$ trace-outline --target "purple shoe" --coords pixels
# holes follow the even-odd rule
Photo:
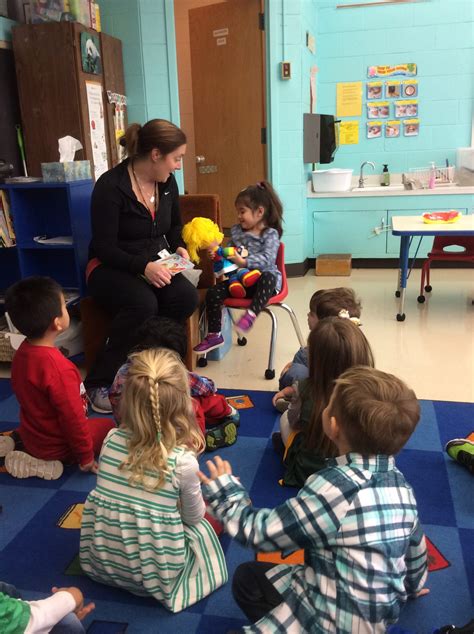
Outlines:
[[[193,348],[194,351],[200,354],[205,354],[215,349],[220,347],[224,344],[224,340],[223,336],[219,333],[209,333],[200,343]]]
[[[253,313],[247,310],[243,316],[239,320],[236,324],[235,327],[238,332],[244,335],[250,331],[254,324],[256,317]]]

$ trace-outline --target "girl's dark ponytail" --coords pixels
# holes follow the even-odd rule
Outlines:
[[[267,180],[263,180],[247,187],[238,194],[235,201],[235,205],[241,203],[255,211],[261,205],[265,211],[264,220],[267,226],[276,230],[280,238],[283,232],[282,225],[283,208],[280,199],[272,186]]]

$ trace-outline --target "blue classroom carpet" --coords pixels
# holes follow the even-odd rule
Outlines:
[[[136,597],[123,591],[98,584],[80,574],[77,561],[79,529],[66,527],[71,520],[74,525],[75,505],[83,503],[89,490],[94,486],[95,478],[69,467],[58,481],[50,482],[37,479],[17,480],[0,471],[1,498],[0,579],[15,584],[27,599],[41,598],[49,594],[51,587],[77,585],[88,599],[96,602],[96,609],[84,623],[88,634],[159,634],[221,633],[238,628],[246,622],[232,598],[230,583],[181,614],[171,614],[153,600]],[[474,429],[474,404],[422,401],[422,419],[407,446],[397,458],[397,464],[414,488],[425,533],[433,545],[430,549],[432,570],[427,585],[431,591],[428,596],[409,602],[403,610],[400,621],[392,630],[393,634],[423,634],[449,623],[464,624],[474,616],[474,480],[471,474],[448,458],[443,451],[444,444],[451,438],[468,436]],[[296,490],[281,488],[276,484],[282,467],[268,440],[279,419],[271,404],[271,392],[245,392],[254,407],[240,410],[241,422],[237,444],[221,451],[249,491],[255,506],[275,506],[294,494]],[[0,431],[10,430],[18,424],[18,406],[7,379],[0,380]],[[230,579],[237,565],[254,557],[253,553],[237,544],[224,535],[221,540],[226,555]],[[227,397],[243,393],[237,390],[225,390]],[[211,455],[205,454],[201,462]]]

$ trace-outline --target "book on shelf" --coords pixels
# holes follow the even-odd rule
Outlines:
[[[16,245],[16,238],[13,225],[7,193],[3,190],[0,190],[0,247],[9,248]]]

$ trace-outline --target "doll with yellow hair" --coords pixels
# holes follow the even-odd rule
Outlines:
[[[235,298],[244,298],[246,294],[246,288],[254,285],[262,274],[256,269],[241,268],[229,259],[237,255],[245,258],[249,254],[244,247],[237,247],[233,246],[225,247],[220,246],[224,237],[217,224],[208,218],[197,217],[183,226],[182,237],[186,244],[191,260],[198,264],[200,260],[198,251],[204,249],[208,251],[209,256],[213,261],[213,266],[216,279],[229,279],[229,294]]]

